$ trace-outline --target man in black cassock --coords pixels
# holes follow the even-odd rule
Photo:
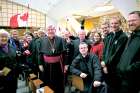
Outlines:
[[[39,68],[42,73],[42,77],[41,77],[44,83],[54,90],[55,93],[64,93],[64,83],[63,66],[63,62],[62,53],[63,53],[65,49],[64,46],[65,46],[64,44],[64,40],[60,37],[56,36],[55,33],[56,30],[54,26],[50,25],[49,27],[48,25],[47,31],[47,35],[46,37],[42,37],[40,43],[40,55]]]
[[[89,54],[88,51],[88,46],[85,42],[81,42],[79,46],[79,48],[80,54],[72,61],[72,65],[70,66],[70,70],[72,73],[73,74],[78,76],[82,78],[84,83],[84,91],[83,89],[82,93],[94,93],[93,91],[95,88],[100,86],[101,84],[101,79],[102,75],[101,71],[101,67],[99,63],[99,60],[97,56],[93,54]]]

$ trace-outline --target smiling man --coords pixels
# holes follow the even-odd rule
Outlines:
[[[42,77],[41,77],[44,83],[50,87],[50,88],[54,90],[55,93],[64,93],[64,86],[63,82],[64,78],[63,71],[63,58],[62,54],[64,53],[65,49],[65,44],[63,38],[56,36],[56,27],[52,25],[51,25],[49,26],[48,26],[46,30],[47,36],[41,38],[40,41],[40,49],[39,54],[40,52],[39,59],[40,57],[39,62],[39,68],[42,73]]]
[[[81,42],[79,45],[79,49],[80,53],[72,62],[72,65],[70,66],[70,70],[72,73],[73,74],[78,76],[82,78],[84,83],[84,89],[82,93],[94,93],[93,91],[93,87],[94,89],[100,86],[101,84],[101,76],[102,78],[101,68],[99,62],[99,60],[97,56],[93,54],[89,54],[88,50],[88,46],[85,42]]]
[[[139,75],[140,67],[140,42],[139,44],[140,38],[140,11],[133,11],[135,12],[131,12],[128,16],[128,22],[129,28],[132,32],[132,33],[129,38],[125,48],[125,50],[124,50],[119,63],[117,67],[117,70],[119,74],[121,82],[121,87],[119,88],[121,88],[119,93],[138,93],[138,92],[140,89],[140,73]]]

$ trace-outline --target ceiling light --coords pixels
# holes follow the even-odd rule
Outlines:
[[[98,7],[94,9],[94,12],[104,12],[114,9],[114,7],[112,6],[101,6],[103,7]]]

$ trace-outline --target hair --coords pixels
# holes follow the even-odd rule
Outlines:
[[[100,32],[94,32],[97,33],[100,37],[101,39],[102,37],[102,36]]]
[[[5,34],[6,34],[9,39],[10,37],[9,31],[8,33],[7,30],[4,29],[0,29],[0,35]]]
[[[117,21],[121,24],[119,25],[122,25],[122,22],[120,17],[118,16],[113,16],[110,21],[113,19],[119,20]]]
[[[47,27],[47,31],[49,29],[55,29],[56,31],[56,27],[54,25],[50,25]]]
[[[134,12],[130,12],[129,15],[132,14],[137,14],[140,18],[140,11],[132,11]]]
[[[109,28],[110,26],[110,25],[109,21],[104,21],[106,22],[101,23],[101,27],[103,25],[108,25]]]
[[[84,44],[87,45],[88,48],[88,44],[84,42],[80,42],[79,46]]]
[[[29,35],[33,37],[31,38],[34,38],[33,34],[30,32],[25,32],[24,35]]]
[[[12,29],[11,31],[10,29],[10,34],[14,32],[18,32],[18,30],[16,29]]]
[[[78,35],[82,32],[83,34],[84,32],[86,36],[86,31],[82,29],[78,31]]]

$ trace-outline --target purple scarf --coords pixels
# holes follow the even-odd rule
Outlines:
[[[8,44],[4,44],[6,45],[2,45],[0,46],[1,50],[2,50],[7,53],[8,53]]]

